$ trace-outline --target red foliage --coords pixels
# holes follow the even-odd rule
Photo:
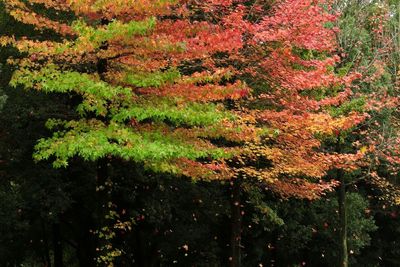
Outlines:
[[[204,176],[217,179],[229,179],[237,176],[258,178],[269,184],[269,188],[284,196],[292,195],[313,198],[335,184],[318,182],[332,168],[355,169],[363,154],[335,154],[321,149],[321,139],[331,136],[336,137],[365,119],[365,114],[351,113],[345,116],[333,116],[329,111],[329,107],[342,105],[351,95],[352,82],[359,77],[358,72],[339,77],[335,72],[335,66],[341,60],[333,53],[338,50],[335,40],[337,29],[332,26],[338,16],[330,13],[328,0],[278,0],[269,11],[261,5],[248,6],[241,0],[172,1],[140,0],[106,0],[96,4],[90,0],[32,0],[25,3],[20,0],[9,0],[6,5],[16,19],[35,26],[39,29],[47,28],[64,35],[78,35],[76,42],[65,47],[63,52],[57,52],[57,45],[53,43],[7,40],[2,42],[14,42],[22,51],[31,53],[31,62],[48,57],[54,62],[91,63],[101,59],[106,59],[110,70],[103,75],[109,83],[131,87],[134,94],[145,99],[173,99],[178,104],[188,101],[204,103],[218,101],[231,100],[230,112],[236,116],[236,121],[225,121],[217,125],[189,129],[164,127],[165,134],[186,141],[194,146],[216,148],[213,143],[204,139],[224,139],[235,143],[235,163],[216,162],[204,163],[186,159],[173,160],[173,165],[186,175],[194,177]],[[122,22],[139,21],[156,17],[155,27],[145,34],[137,34],[130,38],[126,37],[123,31],[107,41],[107,49],[98,49],[99,43],[88,41],[97,38],[76,32],[71,26],[55,22],[32,12],[31,5],[39,3],[55,9],[68,10],[90,23],[100,19],[116,20]],[[200,65],[172,80],[153,87],[128,84],[123,73],[146,74],[162,73],[167,69],[178,69],[195,63]],[[156,125],[144,125],[133,118],[129,124],[140,132],[151,132]],[[248,86],[242,79],[264,84],[252,94]],[[104,30],[106,26],[93,23],[98,31]],[[269,162],[264,166],[258,166],[259,162]],[[316,178],[317,182],[310,182]]]

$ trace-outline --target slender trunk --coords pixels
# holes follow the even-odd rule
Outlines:
[[[60,224],[58,223],[54,223],[53,226],[53,243],[54,259],[53,263],[54,267],[63,267],[63,252],[61,235]]]
[[[76,234],[75,241],[76,239],[76,252],[78,260],[79,267],[92,267],[96,266],[95,256],[96,248],[96,241],[93,233],[93,229],[95,229],[95,212],[94,208],[85,206],[85,199],[77,199],[77,201],[74,205],[74,213],[75,219],[71,227],[77,227],[75,232]]]
[[[274,233],[273,235],[272,242],[272,247],[270,257],[270,267],[274,267],[278,266],[277,262],[278,260],[277,249],[278,237],[278,233]],[[287,266],[290,264],[284,265],[286,264],[281,264],[281,266]]]
[[[108,197],[108,189],[106,184],[108,177],[108,162],[107,158],[102,158],[97,160],[97,179],[96,181],[98,189],[98,193],[100,208],[100,214],[102,218],[106,209]],[[97,72],[100,77],[102,81],[105,81],[105,75],[107,71],[108,67],[108,61],[105,59],[99,58],[96,64]],[[108,46],[108,42],[103,42],[100,47],[100,50],[107,50]],[[102,19],[101,22],[102,25],[107,25],[110,21],[106,19]]]
[[[78,234],[77,243],[77,253],[79,265],[81,267],[92,267],[96,266],[95,261],[95,244],[94,240],[93,235],[91,231],[94,225],[90,214],[89,216],[82,213],[79,215],[83,217],[82,221],[79,222],[82,227],[82,231]]]
[[[101,158],[97,160],[97,172],[96,176],[97,196],[97,204],[98,202],[97,211],[97,217],[98,219],[97,224],[98,230],[106,226],[107,224],[106,220],[108,208],[109,196],[109,189],[107,185],[108,175],[108,158]],[[106,75],[108,67],[108,63],[107,59],[98,58],[96,65],[98,75],[102,81],[106,81]],[[104,41],[99,48],[101,50],[107,50],[109,45],[107,41]],[[105,25],[109,24],[109,20],[104,17],[101,21],[101,25]],[[97,247],[101,247],[105,241],[105,240],[97,240],[101,242],[97,244]],[[106,118],[102,118],[103,121],[106,122]],[[103,245],[106,246],[106,244]]]
[[[107,218],[109,208],[107,203],[110,201],[109,186],[107,186],[108,174],[108,161],[105,157],[97,161],[97,179],[96,184],[97,188],[96,197],[97,201],[95,229],[98,230],[108,225]],[[101,247],[106,246],[107,240],[96,235],[97,243],[96,247]]]
[[[348,267],[348,259],[347,236],[347,222],[346,189],[344,173],[343,169],[337,169],[336,178],[340,183],[338,194],[339,219],[339,241],[340,247],[339,256],[340,254],[339,261],[339,267]],[[336,152],[341,153],[340,135],[338,138],[336,144]]]
[[[242,223],[241,204],[240,199],[241,185],[239,179],[232,180],[231,204],[231,241],[230,248],[231,246],[230,265],[232,267],[241,267],[241,241]]]
[[[340,260],[339,267],[348,267],[348,258],[347,235],[347,217],[346,194],[346,187],[344,179],[343,171],[342,170],[338,170],[338,180],[340,181],[340,185],[338,197],[339,211],[340,233]]]
[[[149,250],[148,243],[149,239],[146,239],[145,230],[143,229],[139,229],[137,232],[138,252],[136,257],[137,261],[137,266],[145,267],[149,267],[149,265],[148,261],[150,260],[149,255],[148,248]]]
[[[51,267],[50,253],[48,241],[48,237],[46,231],[47,230],[44,222],[42,220],[41,222],[42,231],[43,235],[44,249],[44,266],[49,267]]]

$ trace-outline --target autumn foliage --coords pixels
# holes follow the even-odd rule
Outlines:
[[[13,45],[27,56],[22,59],[13,59],[9,61],[19,66],[13,77],[12,84],[52,93],[67,93],[79,96],[82,101],[75,107],[80,118],[65,121],[51,120],[47,126],[56,131],[52,137],[40,140],[36,147],[35,160],[52,159],[55,167],[67,166],[70,159],[78,156],[91,161],[107,157],[114,157],[142,163],[149,169],[207,179],[255,178],[282,196],[316,197],[337,183],[321,181],[330,169],[339,168],[349,170],[355,169],[364,155],[363,150],[346,155],[322,147],[323,139],[336,138],[364,120],[366,115],[356,111],[337,115],[331,111],[347,102],[352,94],[352,82],[361,76],[357,73],[338,74],[336,67],[340,60],[337,52],[335,20],[337,16],[330,11],[329,1],[291,0],[260,4],[244,1],[215,0],[201,1],[176,1],[130,0],[112,1],[32,0],[28,1],[10,0],[4,2],[10,14],[19,21],[32,25],[39,31],[48,30],[56,32],[60,37],[57,41],[7,37],[0,38],[3,45]],[[34,10],[43,6],[52,10],[57,14],[73,14],[73,21],[62,21],[39,14]]]
[[[258,140],[246,144],[240,159],[242,166],[235,169],[237,175],[245,177],[255,177],[267,183],[269,188],[283,196],[296,196],[310,198],[318,197],[321,192],[332,187],[336,182],[311,182],[308,178],[320,179],[326,175],[328,170],[337,168],[351,171],[357,168],[363,161],[364,153],[361,151],[350,154],[337,153],[338,151],[323,149],[322,143],[323,139],[336,139],[344,132],[349,131],[365,119],[366,114],[356,111],[345,114],[335,114],[334,110],[345,104],[352,95],[352,82],[361,76],[357,73],[349,73],[341,75],[335,71],[340,59],[335,53],[338,49],[335,37],[337,30],[333,25],[337,17],[329,12],[329,3],[320,1],[282,1],[277,4],[267,16],[262,16],[259,23],[252,25],[253,37],[252,41],[254,61],[249,63],[247,58],[243,58],[248,64],[247,70],[253,80],[262,81],[262,86],[247,105],[247,112],[252,115],[253,123],[263,130]]]
[[[53,158],[55,167],[67,166],[69,158],[79,156],[87,160],[93,160],[110,156],[144,163],[148,169],[178,173],[186,172],[189,165],[206,167],[210,164],[200,165],[195,163],[197,159],[208,162],[232,154],[231,149],[220,148],[211,142],[211,138],[235,136],[241,130],[225,127],[236,120],[236,115],[226,109],[221,102],[226,99],[234,100],[246,96],[249,90],[244,83],[230,79],[234,73],[232,69],[216,66],[213,57],[215,53],[235,53],[242,47],[241,32],[227,26],[230,20],[228,11],[224,23],[213,23],[201,17],[204,8],[210,8],[213,3],[189,7],[189,3],[169,1],[27,1],[6,1],[5,5],[14,18],[28,24],[32,24],[38,30],[52,30],[62,36],[61,41],[43,41],[2,37],[3,44],[11,44],[27,55],[24,59],[13,61],[21,67],[14,74],[12,84],[47,92],[68,93],[79,96],[83,99],[76,109],[82,119],[63,121],[48,121],[48,128],[66,129],[58,132],[51,138],[40,140],[35,158],[39,160]],[[58,12],[71,13],[76,17],[72,22],[62,23],[34,12],[36,5],[43,5]],[[203,176],[209,175],[212,170],[203,172]],[[198,20],[195,12],[200,12]]]

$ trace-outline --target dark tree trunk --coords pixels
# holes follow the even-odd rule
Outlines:
[[[56,267],[63,267],[63,251],[61,233],[60,224],[58,223],[54,223],[53,226],[53,245],[54,259],[53,266]]]
[[[347,217],[346,194],[346,190],[344,170],[338,169],[336,174],[336,178],[340,183],[338,194],[339,219],[339,243],[340,248],[339,255],[339,262],[338,267],[348,267],[348,259],[347,236]],[[336,144],[336,149],[335,149],[337,153],[341,153],[340,139],[338,136]]]
[[[92,267],[96,266],[95,259],[95,248],[96,248],[94,236],[92,232],[94,227],[93,215],[91,211],[83,207],[79,207],[79,201],[76,205],[75,211],[77,210],[76,216],[78,217],[76,221],[79,226],[77,234],[77,255],[80,267]]]
[[[51,267],[50,251],[49,246],[48,236],[46,230],[47,232],[46,226],[43,220],[41,221],[42,235],[43,233],[44,251],[43,257],[44,265],[46,267]]]
[[[242,224],[241,203],[240,198],[241,194],[241,185],[240,180],[236,179],[232,181],[231,202],[231,242],[230,246],[231,250],[230,255],[230,267],[241,267],[241,240]]]
[[[340,260],[339,267],[348,267],[348,259],[347,236],[347,216],[346,193],[346,187],[344,179],[343,171],[342,170],[338,170],[338,180],[340,181],[340,185],[338,197],[339,211],[340,234]]]
[[[108,175],[108,158],[102,158],[97,160],[96,181],[96,189],[97,193],[96,195],[97,201],[97,206],[96,215],[97,219],[96,226],[97,224],[97,231],[106,225],[106,214],[108,210],[107,206],[110,198],[109,193],[109,189],[107,185]],[[106,74],[108,67],[108,63],[107,59],[98,58],[96,65],[97,72],[103,82],[106,80],[105,74]],[[108,42],[103,42],[99,48],[101,50],[107,50],[108,46]],[[101,21],[101,25],[107,25],[110,21],[104,18]],[[98,242],[97,247],[101,247],[103,245],[101,240],[97,240]],[[104,118],[100,119],[105,122]]]

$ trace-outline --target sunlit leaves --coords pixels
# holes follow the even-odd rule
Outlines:
[[[125,77],[125,82],[131,85],[138,87],[159,87],[163,85],[170,84],[181,77],[180,72],[175,69],[171,69],[166,71],[162,72],[159,71],[151,73],[127,73]]]
[[[164,101],[160,102],[144,102],[126,109],[122,109],[112,117],[114,121],[122,122],[129,119],[134,119],[138,122],[144,121],[150,119],[157,122],[164,121],[168,121],[176,125],[199,126],[205,126],[219,123],[223,119],[229,117],[229,114],[224,112],[218,111],[218,106],[211,104],[206,105],[194,103],[190,104],[175,105],[169,101]],[[232,114],[230,119],[233,119]]]
[[[68,165],[68,159],[78,156],[86,160],[92,161],[109,156],[119,157],[125,160],[130,160],[138,162],[154,162],[155,166],[149,165],[155,168],[158,164],[168,163],[170,160],[178,158],[187,158],[193,160],[200,158],[216,158],[229,156],[229,154],[222,149],[214,147],[209,143],[205,141],[191,139],[184,136],[174,136],[172,133],[155,131],[151,132],[141,132],[131,128],[115,123],[107,125],[97,120],[82,121],[58,122],[54,122],[48,125],[54,127],[61,122],[68,131],[55,133],[52,138],[40,140],[36,147],[37,152],[34,157],[37,160],[49,159],[54,156],[54,167],[63,167]]]
[[[222,102],[227,99],[238,100],[249,95],[250,89],[235,77],[236,69],[229,66],[216,66],[223,63],[216,53],[237,53],[243,44],[242,39],[243,29],[228,27],[237,15],[236,8],[227,9],[221,18],[223,23],[210,20],[195,21],[187,3],[176,1],[127,1],[57,1],[35,0],[25,2],[14,0],[6,4],[9,12],[21,22],[34,25],[37,29],[51,29],[61,36],[70,35],[57,41],[30,40],[24,38],[2,37],[1,42],[2,46],[14,45],[27,57],[21,59],[13,59],[8,62],[19,66],[10,84],[49,93],[67,94],[80,100],[74,106],[81,120],[58,122],[51,121],[47,124],[55,132],[51,138],[41,139],[36,148],[35,159],[40,160],[53,159],[55,167],[67,166],[70,158],[79,157],[91,161],[103,158],[112,157],[139,162],[156,171],[165,171],[198,177],[215,175],[222,171],[215,159],[228,157],[234,149],[219,148],[210,141],[219,139],[221,148],[227,141],[237,145],[250,138],[256,138],[254,126],[242,124],[235,111],[228,111]],[[34,13],[38,6],[59,10],[51,18]],[[68,24],[60,24],[56,16],[63,12],[75,15]],[[208,3],[199,3],[191,8],[201,11],[208,9]],[[200,67],[192,72],[184,70],[194,61]]]
[[[72,28],[76,31],[79,36],[76,42],[91,44],[94,48],[98,48],[103,42],[111,40],[115,38],[132,38],[136,35],[144,35],[148,33],[155,27],[156,21],[155,17],[151,17],[143,21],[133,21],[126,23],[122,23],[116,19],[102,28],[95,28],[86,24],[83,20],[74,21],[72,24]]]

